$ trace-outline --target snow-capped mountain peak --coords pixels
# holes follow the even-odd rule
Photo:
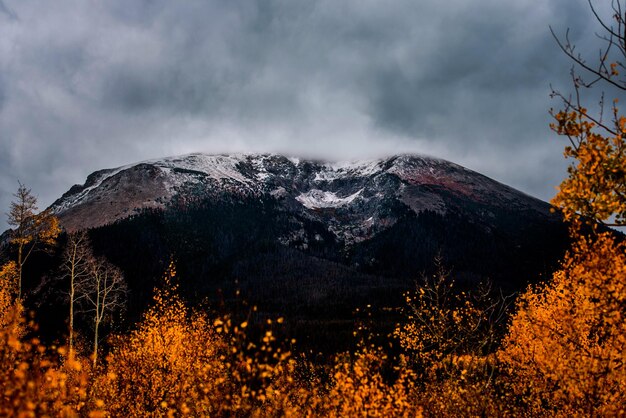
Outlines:
[[[74,186],[51,206],[69,230],[89,228],[105,225],[141,212],[145,209],[171,210],[173,204],[190,204],[209,199],[273,199],[286,210],[302,217],[319,220],[339,239],[351,242],[365,239],[392,225],[397,217],[396,211],[401,207],[416,214],[427,211],[443,214],[448,212],[461,210],[470,203],[483,207],[483,216],[489,216],[489,208],[497,207],[509,210],[530,210],[544,215],[548,210],[548,205],[479,174],[447,161],[419,155],[400,155],[388,158],[358,161],[328,162],[302,159],[273,154],[224,154],[216,155],[196,153],[150,160],[112,169],[100,170],[90,175],[84,184]]]

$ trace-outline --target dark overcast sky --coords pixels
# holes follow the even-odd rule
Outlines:
[[[561,150],[566,143],[550,132],[548,109],[560,105],[549,99],[550,83],[567,91],[569,64],[549,34],[549,24],[561,33],[571,26],[573,38],[584,49],[596,29],[586,0],[375,0],[0,0],[0,207],[7,208],[19,180],[31,187],[44,207],[95,170],[162,156],[196,152],[277,152],[334,159],[350,159],[388,155],[400,152],[418,152],[449,159],[548,201],[566,170]]]

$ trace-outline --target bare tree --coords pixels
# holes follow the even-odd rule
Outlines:
[[[489,360],[489,355],[495,351],[503,333],[507,316],[512,300],[512,296],[506,296],[501,292],[494,292],[490,283],[481,283],[466,291],[462,291],[455,283],[451,276],[451,271],[444,267],[441,255],[437,255],[434,261],[435,273],[431,275],[423,274],[416,283],[416,290],[405,294],[406,307],[401,310],[405,319],[402,323],[397,325],[394,334],[399,339],[400,345],[409,355],[408,360],[424,377],[439,378],[443,375],[452,376],[458,365],[457,360],[463,357],[476,370],[482,370],[485,386],[492,384],[496,364]]]
[[[37,199],[32,193],[30,189],[26,188],[23,184],[19,183],[18,191],[14,194],[15,200],[11,202],[10,210],[8,214],[8,224],[14,228],[11,234],[10,242],[17,246],[18,253],[17,258],[17,271],[18,275],[17,292],[18,298],[22,297],[22,287],[23,267],[29,257],[38,244],[50,245],[54,243],[56,238],[60,232],[57,218],[51,214],[48,209],[38,214]]]
[[[99,343],[99,336],[100,326],[105,322],[110,319],[113,312],[125,309],[127,287],[121,271],[103,258],[90,258],[88,265],[88,278],[85,286],[81,286],[80,290],[84,292],[83,296],[88,307],[86,311],[93,314],[93,327],[94,332],[93,347],[93,361],[94,367],[97,363]]]
[[[62,278],[69,280],[68,296],[69,304],[69,339],[68,343],[70,359],[73,357],[74,345],[74,325],[75,303],[86,296],[89,292],[90,282],[91,265],[94,261],[88,237],[86,232],[82,231],[73,234],[69,234],[67,244],[64,252],[62,268],[63,273]]]
[[[617,117],[617,111],[616,102],[613,103],[612,122],[607,122],[604,116],[604,93],[602,93],[599,104],[601,109],[597,115],[591,114],[582,102],[582,89],[589,89],[598,84],[603,84],[622,91],[626,91],[626,79],[624,75],[626,71],[626,2],[622,0],[611,0],[612,19],[603,18],[591,0],[587,0],[591,11],[601,31],[595,34],[603,45],[599,47],[598,55],[590,61],[577,50],[576,45],[570,40],[570,28],[566,29],[565,36],[559,37],[551,26],[550,30],[560,49],[573,61],[574,65],[570,72],[574,89],[574,95],[566,95],[557,90],[552,89],[552,96],[562,99],[564,105],[563,112],[575,112],[583,120],[592,123],[610,135],[616,135],[621,134]],[[582,135],[568,135],[571,144],[574,149],[578,149],[586,138]],[[557,114],[552,111],[553,117]]]
[[[550,126],[557,134],[568,137],[569,143],[563,154],[572,161],[568,169],[568,176],[559,187],[559,192],[551,203],[561,209],[567,220],[577,220],[580,214],[594,225],[598,222],[613,226],[626,226],[626,118],[618,107],[626,91],[626,0],[596,1],[588,0],[590,11],[597,25],[598,50],[595,56],[580,51],[570,38],[570,29],[560,36],[551,28],[552,34],[561,50],[574,62],[570,72],[573,85],[573,94],[565,94],[553,88],[551,96],[562,101],[561,109],[549,111],[556,121]],[[605,91],[598,92],[599,103],[597,107],[589,103],[586,94],[593,94],[593,87],[606,90],[613,100],[605,107]]]
[[[576,50],[576,46],[570,41],[569,28],[561,39],[557,36],[552,28],[549,28],[558,45],[567,56],[572,59],[575,65],[585,71],[588,76],[584,78],[580,75],[575,75],[576,87],[591,87],[599,81],[603,81],[621,90],[626,90],[626,80],[620,73],[626,69],[626,3],[622,0],[611,0],[612,19],[603,18],[591,0],[588,1],[590,8],[602,32],[595,34],[605,46],[600,47],[598,56],[591,62]]]

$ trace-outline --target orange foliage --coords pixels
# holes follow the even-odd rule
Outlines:
[[[472,358],[469,363],[459,365],[457,374],[441,381],[431,381],[424,384],[419,393],[418,402],[424,407],[424,415],[428,416],[451,417],[465,416],[470,417],[478,417],[519,416],[520,412],[511,407],[505,394],[500,393],[494,380],[485,375],[483,367],[472,367],[478,363],[476,358]],[[458,361],[463,364],[463,358]]]
[[[65,354],[64,349],[47,348],[36,338],[24,339],[23,335],[29,328],[24,322],[21,308],[18,302],[2,313],[3,323],[0,327],[0,416],[37,417],[70,417],[87,416],[86,402],[88,394],[89,375],[82,362],[76,361],[60,362],[59,356]],[[98,416],[98,407],[91,409],[89,416]]]
[[[155,293],[154,302],[137,329],[128,336],[120,336],[114,343],[115,347],[107,359],[107,366],[95,383],[95,393],[110,401],[105,405],[108,412],[116,416],[160,416],[169,414],[199,416],[229,416],[233,414],[250,413],[255,410],[261,411],[267,406],[284,408],[290,403],[282,397],[281,386],[273,384],[293,367],[288,354],[273,347],[274,338],[268,330],[256,344],[245,337],[246,322],[236,325],[228,318],[212,320],[204,313],[190,310],[176,293],[177,286],[172,283],[176,273],[172,264],[165,277],[164,286]]]
[[[16,263],[11,261],[0,267],[0,328],[5,327],[10,322],[9,313],[13,303],[13,297],[14,291],[17,287],[18,276]]]
[[[624,139],[626,132],[626,118],[617,116],[617,108],[614,108],[615,130],[614,134],[604,135],[596,132],[597,125],[590,121],[585,110],[559,112],[554,115],[557,122],[550,126],[559,134],[574,138],[573,145],[565,148],[564,155],[568,158],[573,158],[574,162],[568,167],[568,178],[561,183],[559,192],[551,202],[561,209],[567,221],[575,219],[574,215],[579,214],[597,221],[607,221],[613,217],[616,224],[624,224],[626,220],[626,146]]]
[[[37,199],[30,190],[20,183],[17,191],[14,195],[15,199],[11,204],[7,221],[10,226],[14,227],[10,235],[10,242],[17,247],[17,258],[16,262],[17,272],[17,292],[18,298],[22,298],[22,274],[24,265],[32,253],[34,249],[40,245],[49,246],[54,244],[61,231],[58,220],[49,209],[37,214]]]
[[[355,354],[353,358],[348,354],[337,357],[332,373],[332,382],[327,393],[324,397],[325,401],[322,416],[337,417],[355,417],[359,416],[380,417],[422,417],[422,409],[416,402],[414,381],[415,377],[408,368],[404,367],[394,370],[399,375],[391,382],[386,382],[381,373],[383,365],[388,358],[381,348],[364,347]]]
[[[440,266],[438,272],[431,277],[425,277],[414,292],[406,292],[405,297],[406,306],[404,309],[405,321],[395,327],[394,333],[408,356],[410,364],[418,370],[423,378],[434,379],[453,372],[456,368],[455,357],[466,354],[481,354],[476,346],[481,323],[487,323],[486,312],[481,311],[467,294],[454,289],[454,283],[449,277],[449,273]]]
[[[572,61],[574,65],[571,70],[573,94],[566,94],[553,90],[551,96],[562,101],[562,110],[550,112],[556,121],[549,126],[558,134],[568,138],[570,145],[565,148],[565,157],[574,159],[568,169],[568,178],[562,182],[559,192],[552,202],[564,212],[566,219],[574,219],[577,213],[593,221],[608,222],[620,225],[626,224],[626,117],[620,115],[617,98],[626,90],[626,75],[622,70],[624,66],[623,59],[626,53],[626,33],[623,29],[626,23],[626,16],[623,12],[626,4],[623,0],[612,0],[608,6],[612,12],[606,15],[590,0],[589,5],[598,26],[595,40],[599,42],[599,54],[592,59],[585,59],[567,34],[562,40],[553,33],[559,47]],[[595,88],[609,88],[608,92],[615,98],[612,102],[610,116],[606,109],[604,92],[599,95],[599,106],[590,110],[583,102],[586,97]]]
[[[170,283],[175,274],[172,267],[165,278],[164,287],[156,292],[154,299],[155,303],[149,310],[136,330],[127,337],[118,337],[116,346],[108,357],[106,369],[96,381],[95,390],[101,397],[108,400],[106,410],[114,416],[134,416],[165,415],[171,412],[198,415],[215,415],[220,393],[220,386],[225,383],[225,366],[218,353],[226,350],[225,344],[213,330],[207,318],[199,314],[193,315],[176,294],[175,286]]]
[[[92,370],[88,358],[67,356],[64,349],[48,349],[35,340],[24,340],[25,328],[19,310],[12,308],[3,314],[11,324],[0,329],[0,415],[39,416],[300,416],[358,417],[421,416],[421,409],[416,401],[414,375],[405,367],[388,367],[389,361],[381,348],[363,347],[353,355],[347,353],[336,357],[331,367],[315,366],[305,360],[298,363],[276,343],[273,333],[268,329],[257,338],[248,336],[248,322],[236,323],[228,317],[211,320],[206,314],[188,309],[176,292],[177,288],[172,282],[176,274],[172,265],[165,277],[164,286],[155,292],[154,303],[134,332],[113,339],[111,352],[102,366]],[[383,370],[391,371],[392,377],[385,374]]]
[[[416,400],[423,406],[425,415],[446,416],[487,416],[502,415],[507,409],[505,404],[496,393],[496,380],[497,362],[492,354],[499,340],[500,328],[505,317],[507,298],[493,296],[489,286],[477,286],[471,293],[458,290],[438,257],[435,262],[438,269],[431,277],[423,276],[418,283],[416,290],[405,294],[404,321],[395,327],[394,334],[403,350],[407,364],[417,371],[419,378],[416,383],[420,388]]]
[[[566,415],[583,413],[594,416],[623,414],[626,401],[626,319],[626,257],[623,244],[615,243],[610,234],[602,234],[596,239],[580,238],[566,257],[561,270],[555,273],[552,282],[546,286],[531,289],[520,298],[518,309],[499,355],[509,373],[512,389],[527,406],[533,415]]]

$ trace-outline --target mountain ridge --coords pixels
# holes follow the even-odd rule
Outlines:
[[[366,229],[378,221],[385,222],[385,218],[372,207],[384,200],[397,199],[417,213],[427,210],[443,213],[448,209],[447,201],[441,198],[441,191],[480,203],[499,206],[515,206],[522,210],[532,210],[543,214],[550,209],[547,203],[452,162],[419,154],[404,154],[378,159],[332,162],[283,156],[278,154],[215,154],[194,153],[184,155],[148,160],[115,168],[96,171],[88,176],[83,185],[75,185],[50,206],[68,230],[86,229],[106,225],[133,215],[144,209],[167,209],[175,199],[186,200],[220,194],[247,197],[270,196],[278,200],[284,200],[287,207],[314,215],[322,211],[365,211],[366,217],[352,217],[351,227],[356,228],[358,223]]]

